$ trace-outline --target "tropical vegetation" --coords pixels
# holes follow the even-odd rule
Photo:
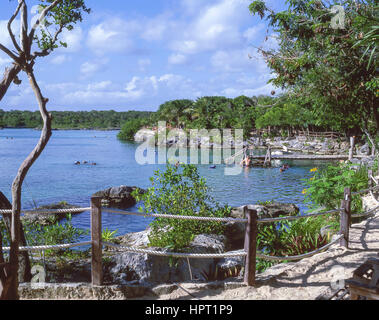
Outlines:
[[[68,111],[55,111],[51,112],[53,118],[52,123],[52,129],[114,129],[121,128],[125,121],[128,121],[134,119],[149,119],[153,112],[142,111],[144,112],[135,111],[117,112],[112,110],[110,111],[80,111],[76,112]],[[0,127],[15,128],[41,128],[42,124],[41,116],[39,112],[11,110],[13,111],[5,111],[0,109]]]

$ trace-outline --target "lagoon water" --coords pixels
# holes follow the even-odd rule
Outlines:
[[[31,169],[24,183],[22,203],[24,209],[29,209],[34,207],[62,201],[66,201],[71,204],[88,207],[91,195],[96,192],[114,186],[126,185],[147,188],[151,185],[149,179],[157,169],[164,170],[165,165],[146,165],[142,166],[136,163],[135,154],[138,144],[120,142],[117,138],[117,131],[53,131],[53,135],[46,149]],[[210,169],[209,165],[198,165],[200,174],[205,177],[215,199],[221,203],[236,206],[271,200],[294,203],[298,205],[304,213],[307,209],[303,202],[304,178],[311,178],[310,169],[319,164],[302,161],[290,162],[291,169],[283,173],[277,168],[268,169],[256,168],[244,169],[240,175],[234,176],[224,176],[224,165],[217,165],[217,169]],[[2,129],[0,133],[0,190],[11,200],[11,184],[20,164],[33,148],[38,140],[40,132],[32,129]],[[112,230],[117,230],[117,235],[144,230],[151,220],[133,216],[125,216],[103,213],[103,227]],[[73,222],[76,227],[88,229],[90,225],[89,212],[73,216]],[[75,161],[85,161],[96,162],[97,166],[85,165],[74,165]],[[135,207],[129,211],[136,211]]]

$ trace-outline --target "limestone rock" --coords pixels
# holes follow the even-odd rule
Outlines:
[[[107,207],[111,207],[123,209],[126,209],[136,205],[136,199],[132,196],[132,192],[139,188],[135,187],[123,186],[117,187],[112,187],[102,191],[97,192],[92,196],[98,197],[102,197],[102,205]],[[141,192],[145,192],[144,190],[140,189]]]

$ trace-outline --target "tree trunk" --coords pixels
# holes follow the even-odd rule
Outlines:
[[[18,275],[20,282],[30,282],[32,277],[31,272],[31,266],[28,252],[24,251],[19,257],[20,268]],[[8,199],[4,195],[0,190],[0,209],[8,210],[13,208]],[[11,214],[7,215],[3,215],[3,219],[9,235],[10,234],[11,226]],[[20,246],[27,246],[27,244],[22,224],[20,226]],[[0,233],[1,235],[1,230]]]
[[[21,202],[22,184],[30,168],[38,158],[47,144],[51,136],[51,115],[46,111],[46,106],[48,99],[44,98],[33,73],[32,67],[29,67],[26,71],[29,81],[37,99],[42,119],[43,119],[43,127],[39,141],[33,150],[20,166],[16,177],[13,182],[12,189],[12,213],[11,236],[10,264],[11,280],[11,287],[8,299],[19,299],[18,292],[18,277],[17,277],[19,265],[18,261],[20,237],[20,222]]]
[[[5,71],[3,78],[0,82],[0,101],[2,100],[11,84],[16,78],[17,80],[17,75],[20,73],[21,69],[18,65],[14,65],[10,68],[7,68]]]

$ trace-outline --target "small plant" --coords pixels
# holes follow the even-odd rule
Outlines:
[[[118,231],[118,228],[117,230],[111,231],[107,228],[102,231],[102,240],[108,242],[110,242],[114,240],[115,238],[115,236]]]
[[[32,246],[51,245],[74,243],[78,241],[82,236],[89,234],[90,231],[76,228],[72,225],[72,218],[70,214],[67,217],[66,222],[62,223],[57,223],[53,225],[46,226],[42,226],[37,223],[24,223],[25,236],[27,241],[28,245]],[[60,249],[58,250],[45,250],[45,255],[70,255],[72,250],[66,249]]]

